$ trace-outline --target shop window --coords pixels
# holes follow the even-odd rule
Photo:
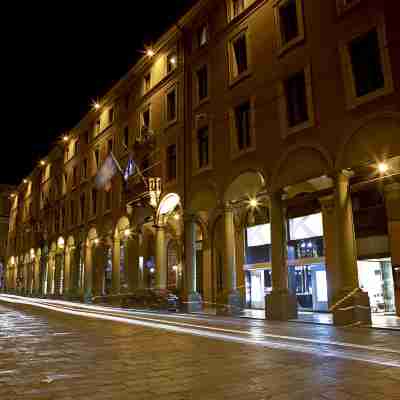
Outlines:
[[[275,15],[278,32],[278,45],[280,53],[286,50],[290,47],[297,44],[304,39],[304,26],[303,19],[302,0],[282,0],[277,2],[275,10]]]
[[[176,146],[177,145],[173,144],[167,147],[167,180],[170,181],[175,180],[177,176],[177,166],[176,168],[177,160],[177,151]]]
[[[168,92],[166,98],[166,110],[167,122],[172,122],[176,121],[177,117],[177,93],[176,88],[174,88]]]
[[[385,95],[393,91],[393,85],[389,55],[386,42],[384,25],[383,22],[366,32],[353,38],[349,41],[342,43],[340,47],[345,85],[346,98],[348,108],[352,108],[381,96]]]
[[[197,134],[198,150],[198,168],[201,169],[209,165],[209,135],[208,126],[202,128],[198,130]]]
[[[204,65],[198,70],[196,74],[197,78],[197,96],[198,102],[200,102],[207,98],[208,98],[208,69],[207,65]]]

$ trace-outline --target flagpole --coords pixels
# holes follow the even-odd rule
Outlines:
[[[135,165],[137,172],[144,183],[146,187],[147,188],[148,188],[148,184],[137,163],[135,161]],[[123,143],[122,144],[126,150],[127,150],[129,154],[130,154],[134,153]],[[118,165],[119,167],[119,164]],[[125,180],[125,177],[124,178]]]

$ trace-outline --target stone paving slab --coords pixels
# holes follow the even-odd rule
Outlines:
[[[205,399],[244,399],[248,400],[319,399],[372,399],[400,399],[395,387],[400,387],[400,368],[388,367],[368,363],[256,346],[222,341],[113,322],[71,316],[23,307],[0,304],[0,399],[9,400],[136,399],[166,399],[170,400]],[[397,342],[391,336],[380,336],[382,343]],[[318,327],[318,334],[325,327]],[[281,329],[288,329],[282,323]]]

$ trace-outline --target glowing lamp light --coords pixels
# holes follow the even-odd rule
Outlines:
[[[63,137],[63,141],[66,142],[68,142],[69,138],[68,135],[64,135]]]
[[[27,179],[23,179],[23,183],[26,184],[28,183],[28,180]]]
[[[130,229],[125,229],[124,234],[125,237],[129,237],[131,233]]]
[[[146,50],[146,55],[151,58],[152,57],[156,54],[155,53],[153,49],[150,48]]]
[[[100,105],[98,102],[94,102],[93,104],[93,108],[96,110],[99,110],[101,106]]]
[[[155,272],[155,268],[150,268],[150,273],[154,273]]]
[[[95,239],[94,240],[94,244],[97,246],[99,243],[100,242],[98,238],[97,238]]]
[[[179,220],[180,219],[180,215],[179,214],[175,214],[174,217],[175,220]]]
[[[40,163],[41,166],[44,166],[46,164],[44,160],[41,160]]]
[[[176,265],[175,264],[172,268],[172,270],[176,272],[178,270],[178,266]]]
[[[387,163],[383,162],[382,162],[378,164],[378,169],[381,174],[386,173],[388,171],[389,167]]]
[[[170,60],[170,61],[172,65],[176,65],[177,61],[176,57],[172,57]]]
[[[251,208],[256,208],[258,206],[258,202],[257,199],[251,199],[249,203]]]

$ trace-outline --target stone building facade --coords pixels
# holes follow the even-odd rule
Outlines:
[[[67,136],[19,188],[11,212],[8,257],[8,287],[24,294],[86,298],[115,295],[150,288],[178,290],[189,310],[208,306],[220,312],[239,312],[244,308],[266,309],[268,319],[295,318],[297,310],[333,312],[336,324],[368,320],[371,312],[400,312],[399,196],[400,148],[400,63],[399,40],[394,2],[365,0],[333,0],[318,2],[299,0],[200,0],[138,63]],[[96,190],[95,175],[112,150],[127,176],[126,185],[117,173],[107,190]],[[145,177],[130,171],[131,155]]]

